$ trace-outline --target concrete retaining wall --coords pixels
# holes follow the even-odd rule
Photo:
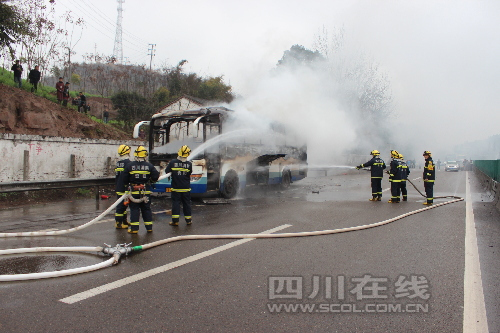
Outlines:
[[[496,181],[484,173],[476,167],[474,167],[474,172],[477,178],[480,182],[484,189],[486,194],[491,197],[496,206],[499,211],[500,209],[500,183]]]
[[[32,181],[77,178],[90,178],[113,177],[115,165],[118,159],[117,149],[120,144],[128,144],[134,150],[141,142],[133,141],[124,142],[120,141],[70,138],[35,136],[29,135],[0,134],[0,152],[2,157],[0,165],[0,182],[27,181]]]

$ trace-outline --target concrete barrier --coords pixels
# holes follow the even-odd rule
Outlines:
[[[115,165],[118,160],[117,149],[120,144],[128,144],[133,150],[142,143],[131,140],[126,142],[109,140],[69,138],[8,134],[0,134],[0,152],[3,160],[0,166],[0,182],[29,181],[48,180],[74,178],[96,178],[113,176]]]

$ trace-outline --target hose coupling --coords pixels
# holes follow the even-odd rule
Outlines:
[[[108,254],[112,256],[116,254],[125,255],[127,255],[132,252],[132,248],[129,246],[133,243],[126,243],[122,244],[117,244],[114,248],[107,244],[103,244],[107,247],[104,247],[102,251],[104,254]]]

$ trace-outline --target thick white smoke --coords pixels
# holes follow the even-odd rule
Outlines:
[[[235,100],[230,106],[240,115],[258,127],[259,122],[265,123],[271,120],[281,122],[303,137],[308,146],[308,163],[315,165],[329,165],[349,162],[349,154],[356,148],[360,148],[364,155],[368,155],[370,149],[383,149],[373,146],[381,144],[379,129],[369,124],[370,119],[364,119],[358,105],[353,105],[350,94],[357,94],[355,90],[349,87],[343,86],[327,62],[323,62],[315,66],[305,66],[290,68],[285,67],[270,71],[266,75],[254,79],[248,83],[246,96]]]

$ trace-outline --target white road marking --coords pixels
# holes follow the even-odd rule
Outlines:
[[[488,332],[488,326],[485,307],[481,273],[474,217],[469,181],[468,180],[468,172],[466,172],[466,219],[465,248],[464,294],[464,312],[463,333],[477,333]]]
[[[217,247],[183,259],[140,273],[100,286],[59,300],[64,303],[72,304],[106,292],[152,276],[181,266],[209,256],[223,251],[250,241],[255,240],[255,238],[249,238],[247,239],[243,239],[231,242],[225,245]],[[286,224],[275,228],[261,232],[262,233],[272,233],[289,227],[292,225]]]

